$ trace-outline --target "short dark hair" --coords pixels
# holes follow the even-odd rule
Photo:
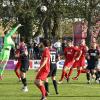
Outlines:
[[[42,42],[45,47],[47,47],[51,45],[51,44],[50,40],[44,39]]]
[[[73,40],[72,39],[68,39],[67,42],[73,42]]]
[[[24,36],[23,38],[22,36],[20,39],[20,42],[24,42],[25,40]]]

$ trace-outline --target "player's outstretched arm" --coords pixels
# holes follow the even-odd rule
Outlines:
[[[23,25],[19,24],[14,28],[7,34],[5,35],[10,36],[11,36],[16,32],[18,28],[22,26]]]

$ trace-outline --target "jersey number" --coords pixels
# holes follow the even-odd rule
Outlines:
[[[56,60],[56,59],[55,55],[51,55],[51,62],[55,62]]]

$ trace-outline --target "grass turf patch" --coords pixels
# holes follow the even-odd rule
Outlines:
[[[71,79],[71,78],[76,75],[74,74],[77,72],[74,72],[70,79],[70,81],[68,84],[66,80],[64,80],[63,84],[58,84],[59,95],[56,95],[54,89],[51,79],[49,77],[49,83],[50,97],[49,95],[48,100],[100,100],[100,88],[99,84],[95,84],[95,82],[94,82],[91,84],[87,84],[86,76],[85,74],[81,74],[78,80],[75,80],[77,81]],[[41,96],[41,94],[39,90],[34,84],[34,81],[36,73],[34,70],[29,70],[27,74],[27,78],[28,84],[29,92],[25,93],[21,91],[22,84],[20,83],[22,82],[18,82],[18,80],[14,72],[15,71],[10,70],[6,70],[4,73],[4,78],[1,82],[0,80],[0,100],[40,100]],[[57,73],[57,81],[59,80],[61,75],[61,71],[59,70]]]

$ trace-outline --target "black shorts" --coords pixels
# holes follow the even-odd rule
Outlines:
[[[97,65],[97,61],[88,61],[88,64],[87,69],[92,70],[90,69],[95,69]]]
[[[28,71],[29,65],[29,59],[23,59],[25,60],[21,60],[21,65],[20,70],[21,72],[25,72]]]
[[[87,69],[90,70],[97,68],[94,66],[87,66]]]
[[[55,76],[56,76],[57,68],[56,64],[51,64],[50,67],[50,71],[48,77]]]

